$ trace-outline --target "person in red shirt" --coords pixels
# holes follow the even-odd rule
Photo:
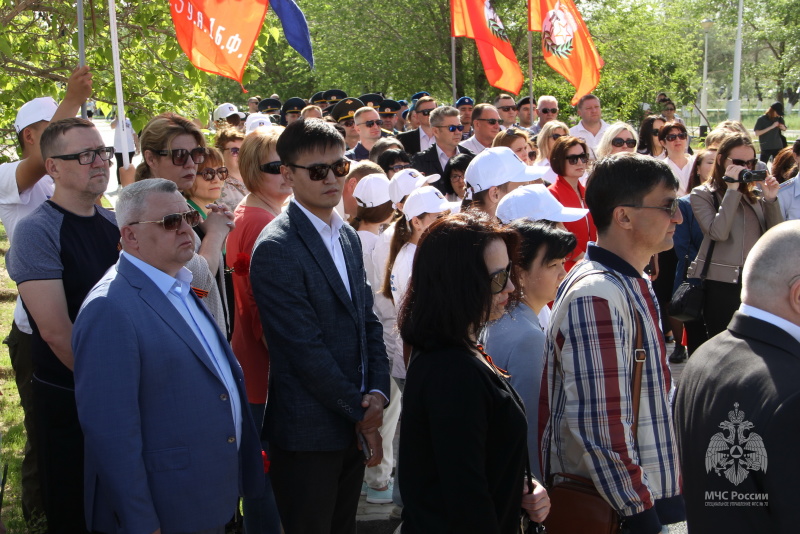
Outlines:
[[[579,208],[586,208],[585,197],[585,186],[579,181],[587,170],[589,153],[586,143],[577,137],[563,136],[556,140],[551,150],[550,159],[551,168],[558,175],[557,179],[548,189],[558,201],[566,207]],[[574,222],[564,223],[565,228],[576,236],[578,243],[574,250],[565,263],[565,269],[568,271],[583,258],[588,242],[597,240],[597,232],[591,213]]]

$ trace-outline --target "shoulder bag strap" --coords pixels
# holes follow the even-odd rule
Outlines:
[[[704,260],[704,264],[700,276],[700,280],[705,280],[707,275],[708,270],[711,263],[711,259],[714,249],[716,241],[711,239],[710,235],[705,236],[711,241],[707,250],[706,257]],[[715,209],[715,213],[719,211],[719,202],[717,196],[716,191],[711,191],[712,198]]]

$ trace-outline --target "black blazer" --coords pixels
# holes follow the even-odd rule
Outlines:
[[[676,397],[674,415],[679,447],[688,525],[691,532],[749,533],[754,532],[787,533],[796,532],[800,521],[800,509],[796,501],[796,483],[800,476],[800,462],[797,451],[800,440],[800,343],[788,333],[770,323],[736,312],[727,330],[708,341],[693,354],[683,373]]]
[[[402,143],[406,152],[411,156],[415,155],[416,153],[420,152],[420,136],[419,129],[414,129],[397,135],[397,139]]]
[[[435,142],[433,145],[424,151],[418,153],[412,157],[411,164],[413,168],[425,175],[439,174],[442,178],[431,184],[445,194],[449,191],[444,185],[444,171],[439,160]],[[472,151],[457,144],[457,152],[460,154],[474,155]]]

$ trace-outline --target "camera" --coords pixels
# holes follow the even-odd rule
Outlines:
[[[731,183],[749,183],[753,182],[762,181],[766,179],[767,174],[767,170],[753,170],[743,169],[739,174],[738,179],[736,179],[726,176],[723,177],[724,181]]]

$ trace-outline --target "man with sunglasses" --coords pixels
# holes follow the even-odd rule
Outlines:
[[[502,127],[505,128],[515,125],[517,113],[517,108],[516,103],[510,95],[502,93],[494,99],[494,104],[502,121]]]
[[[365,467],[378,465],[383,454],[379,429],[389,390],[389,362],[385,350],[381,325],[373,311],[373,295],[366,281],[359,239],[355,231],[336,213],[350,164],[344,157],[345,145],[333,126],[320,120],[300,120],[288,126],[276,142],[283,178],[293,188],[294,198],[285,210],[264,229],[255,244],[250,265],[250,277],[270,353],[269,397],[261,437],[270,442],[270,477],[285,532],[355,533],[355,520]]]
[[[373,108],[369,106],[364,106],[355,111],[353,118],[356,131],[359,136],[359,140],[353,148],[345,153],[345,157],[356,162],[364,160],[369,158],[369,152],[377,141],[382,137],[383,131],[382,132],[383,121],[379,113]]]
[[[73,323],[84,298],[91,288],[118,259],[119,234],[113,213],[95,205],[96,200],[107,188],[114,148],[105,146],[99,132],[91,122],[80,118],[69,118],[53,122],[41,133],[40,146],[46,170],[55,182],[53,195],[18,223],[6,258],[9,275],[15,281],[32,329],[31,354],[33,365],[32,385],[43,502],[50,532],[86,532],[83,513],[83,438],[76,411],[73,370],[74,360],[70,341]]]
[[[578,102],[575,110],[581,119],[578,124],[570,129],[569,134],[575,137],[582,138],[585,142],[589,150],[590,159],[595,160],[595,151],[600,140],[605,132],[608,128],[609,124],[602,120],[602,112],[600,99],[596,96],[592,94],[588,94],[581,97]]]
[[[537,104],[537,112],[539,117],[539,121],[531,127],[532,134],[538,134],[546,123],[553,120],[557,120],[559,111],[558,106],[558,102],[555,97],[547,95],[543,95],[539,97]]]
[[[435,175],[443,176],[443,169],[451,158],[459,154],[472,154],[471,150],[459,145],[464,126],[460,123],[460,114],[456,108],[449,106],[444,106],[435,109],[431,114],[430,121],[435,139],[435,143],[429,148],[413,156],[411,160],[411,167],[425,175]],[[432,184],[445,194],[446,190],[441,178]]]
[[[675,229],[682,221],[677,199],[678,181],[664,163],[638,154],[622,154],[598,161],[587,183],[586,201],[598,232],[597,242],[589,244],[585,259],[574,267],[561,284],[553,308],[546,342],[544,375],[548,383],[540,399],[549,416],[541,441],[545,480],[552,473],[568,473],[590,479],[606,501],[616,510],[630,534],[651,534],[663,531],[661,526],[685,520],[685,512],[681,492],[678,453],[669,398],[671,382],[657,304],[651,283],[643,273],[652,255],[672,248]],[[641,362],[641,382],[632,380],[637,361]]]
[[[476,155],[480,153],[487,148],[491,147],[493,141],[495,137],[501,130],[502,121],[496,108],[492,105],[483,103],[474,107],[472,115],[473,136],[466,140],[459,143],[461,147],[466,148]]]
[[[360,139],[360,135],[355,125],[355,120],[354,116],[356,111],[364,107],[364,104],[359,100],[355,98],[350,98],[346,97],[330,109],[330,115],[335,121],[345,129],[345,140],[347,148],[352,148],[356,146]]]
[[[413,111],[410,111],[419,122],[419,127],[400,134],[397,137],[403,144],[407,153],[412,156],[417,153],[425,150],[434,144],[435,140],[430,122],[430,115],[437,106],[435,100],[429,96],[422,96],[415,104]]]

